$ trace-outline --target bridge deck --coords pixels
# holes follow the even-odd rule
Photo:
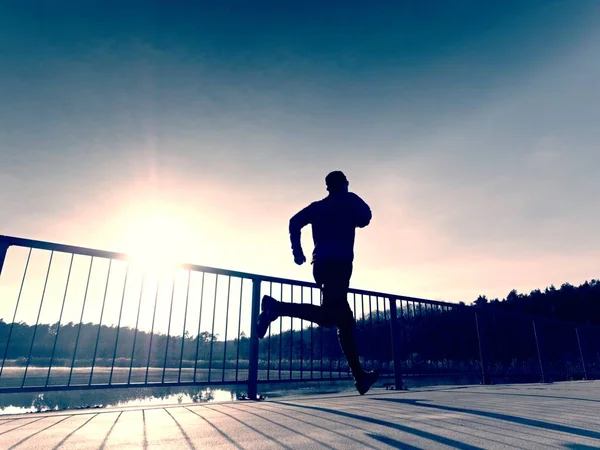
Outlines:
[[[543,384],[422,388],[401,392],[375,389],[363,397],[350,393],[304,397],[290,397],[260,402],[230,402],[158,407],[62,412],[13,416],[0,416],[0,448],[47,449],[145,448],[178,449],[228,448],[245,449],[296,448],[360,449],[369,448],[457,448],[464,449],[487,448],[544,448],[583,449],[600,448],[600,380]]]

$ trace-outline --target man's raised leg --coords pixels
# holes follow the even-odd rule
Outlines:
[[[335,325],[335,320],[327,314],[323,307],[310,304],[301,304],[278,301],[271,296],[265,295],[262,300],[261,307],[261,312],[258,319],[257,328],[258,338],[263,339],[271,322],[275,320],[281,316],[297,318],[309,321],[317,324],[323,327],[330,327]]]

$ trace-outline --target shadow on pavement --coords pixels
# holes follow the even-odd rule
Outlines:
[[[364,442],[354,438],[351,436],[344,434],[323,426],[315,424],[314,422],[305,421],[296,416],[285,414],[280,411],[272,409],[255,406],[256,409],[285,417],[299,422],[314,428],[317,428],[325,431],[328,433],[334,434],[341,437],[352,441],[358,444],[364,448],[376,449],[376,448]],[[314,417],[320,419],[319,415],[314,415],[303,411],[299,412],[310,417]],[[239,411],[239,409],[233,406],[229,405],[224,405],[226,406]],[[343,423],[331,420],[331,422],[336,423]]]
[[[445,411],[476,415],[483,417],[511,422],[523,425],[572,434],[584,437],[600,439],[600,432],[596,432],[592,431],[564,425],[516,416],[499,413],[446,406],[422,403],[425,400],[398,399],[386,398],[374,398],[374,400],[381,401],[386,401],[404,404],[412,406],[435,409]]]
[[[596,450],[600,447],[596,446],[590,446],[582,444],[578,444],[574,443],[572,444],[565,444],[565,448],[571,449],[574,450]]]
[[[373,433],[366,433],[366,435],[382,443],[398,449],[415,450],[420,450],[420,447],[416,447],[386,436]]]
[[[298,404],[294,403],[272,401],[269,403],[279,404],[299,408],[314,410],[326,413],[338,415],[352,419],[359,420],[374,424],[391,428],[406,433],[411,434],[462,450],[469,450],[482,449],[479,447],[464,443],[456,440],[406,426],[383,420],[328,408]]]
[[[568,400],[588,402],[600,403],[600,400],[584,398],[566,397],[561,396],[545,395],[524,394],[514,393],[509,393],[487,392],[483,392],[469,391],[468,395],[474,394],[479,395],[508,396],[526,397],[541,398],[547,398],[564,400]]]

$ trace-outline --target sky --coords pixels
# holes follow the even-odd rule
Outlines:
[[[387,2],[157,2],[38,2],[36,7],[5,1],[0,8],[0,234],[162,257],[184,262],[311,281],[310,265],[295,266],[289,245],[288,222],[293,213],[327,194],[323,179],[331,170],[344,170],[351,188],[373,208],[373,223],[358,231],[352,287],[441,300],[473,302],[480,294],[503,299],[514,288],[520,292],[599,278],[600,162],[600,54],[599,1],[391,1]],[[309,227],[302,232],[305,254],[313,251]]]

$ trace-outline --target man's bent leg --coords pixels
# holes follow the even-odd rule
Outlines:
[[[323,327],[330,327],[336,324],[335,320],[331,315],[327,314],[323,307],[309,304],[302,304],[283,302],[278,301],[266,294],[262,300],[262,311],[258,318],[257,329],[258,339],[262,339],[265,335],[271,322],[281,316],[297,318],[309,321],[317,324]]]
[[[278,302],[276,310],[279,316],[291,317],[306,320],[317,324],[323,327],[330,327],[335,325],[335,321],[326,312],[323,307],[310,304],[302,304],[282,302]]]

